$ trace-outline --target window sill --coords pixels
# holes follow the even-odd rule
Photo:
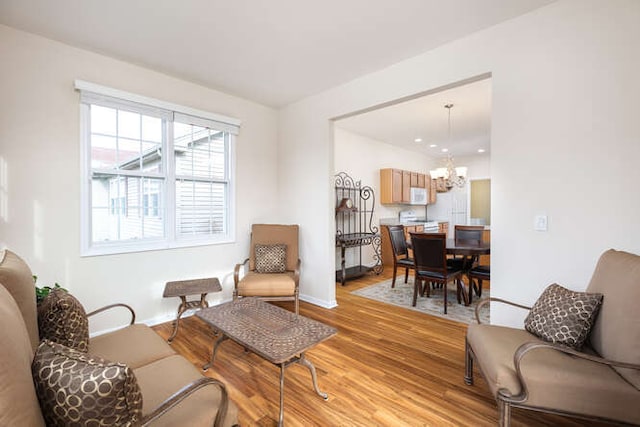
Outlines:
[[[98,245],[81,250],[80,257],[89,257],[107,255],[112,255],[141,252],[173,249],[191,247],[205,246],[234,243],[236,239],[232,236],[224,236],[226,237],[214,240],[208,239],[185,239],[170,243],[166,241],[153,241],[141,242]]]

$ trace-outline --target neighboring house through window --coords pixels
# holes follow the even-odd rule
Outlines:
[[[83,164],[82,219],[82,254],[90,255],[207,244],[232,241],[234,237],[233,216],[233,168],[234,138],[240,124],[237,120],[115,90],[77,80],[76,86],[81,93],[82,156]]]

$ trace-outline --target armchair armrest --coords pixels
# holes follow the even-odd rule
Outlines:
[[[246,271],[246,266],[249,261],[249,257],[241,263],[236,264],[234,270],[234,286],[237,290],[237,286],[240,280],[240,270],[244,265],[245,267],[245,273]]]
[[[499,390],[499,394],[504,398],[511,402],[524,402],[527,398],[528,394],[526,382],[522,374],[521,367],[522,360],[525,355],[531,351],[543,348],[553,349],[573,356],[593,362],[607,365],[611,367],[616,367],[640,370],[640,364],[636,364],[611,360],[597,356],[580,352],[567,346],[555,343],[545,342],[536,342],[533,341],[524,343],[518,347],[514,355],[514,364],[517,376],[522,386],[522,392],[517,396],[511,396],[504,390]]]
[[[115,304],[111,304],[95,310],[87,314],[87,318],[110,309],[118,307],[123,307],[127,309],[128,309],[131,314],[131,320],[129,324],[132,325],[135,323],[135,319],[136,317],[135,312],[131,306],[121,303],[117,303]]]
[[[490,297],[479,302],[475,309],[475,316],[478,324],[481,324],[480,317],[479,313],[481,308],[493,301],[496,302],[500,302],[509,305],[528,310],[532,307],[525,306],[520,304],[514,303],[510,301],[499,298]]]
[[[217,412],[213,425],[215,427],[221,426],[225,419],[228,407],[228,396],[225,385],[219,381],[208,377],[203,377],[189,384],[178,391],[168,398],[148,415],[142,418],[142,425],[147,426],[169,411],[174,407],[196,391],[207,386],[218,386],[221,391],[220,407]]]

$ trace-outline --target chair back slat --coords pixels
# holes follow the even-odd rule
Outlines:
[[[387,226],[389,232],[392,249],[396,258],[399,257],[408,257],[408,251],[406,239],[403,225],[399,225],[395,226]]]
[[[454,229],[454,236],[457,241],[472,241],[480,243],[483,239],[484,226],[470,226],[456,225]]]
[[[446,255],[446,233],[410,233],[415,265],[416,270],[446,274],[447,270]]]

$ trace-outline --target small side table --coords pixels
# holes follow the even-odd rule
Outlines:
[[[177,317],[174,323],[174,329],[172,335],[167,339],[170,344],[177,334],[180,318],[185,311],[194,308],[205,308],[209,306],[205,296],[210,292],[220,292],[222,289],[218,278],[214,278],[196,279],[191,280],[173,281],[167,282],[163,293],[163,297],[180,297],[181,302],[177,312]],[[200,294],[200,300],[195,300],[187,301],[186,296]]]

